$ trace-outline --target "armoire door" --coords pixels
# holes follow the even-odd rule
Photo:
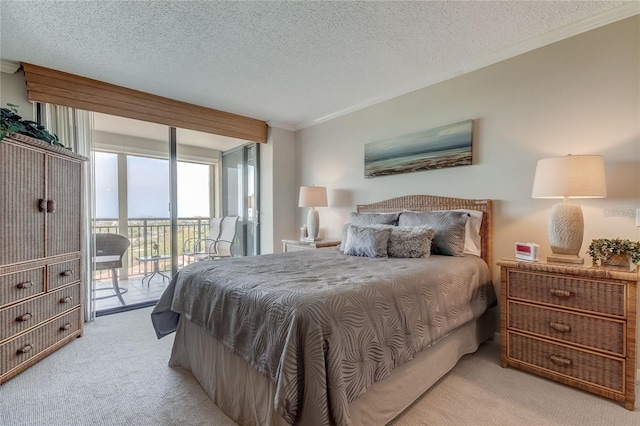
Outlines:
[[[25,146],[21,146],[4,139],[0,144],[0,265],[7,265],[42,258],[45,254],[45,213],[40,211],[41,205],[40,200],[45,200],[45,154]]]
[[[54,156],[47,156],[47,219],[46,226],[47,242],[46,247],[48,257],[81,251],[81,237],[79,233],[82,228],[82,210],[81,199],[78,195],[82,192],[81,183],[83,165],[79,162]]]

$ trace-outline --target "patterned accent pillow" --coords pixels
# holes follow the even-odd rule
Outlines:
[[[399,258],[429,258],[431,251],[432,240],[435,234],[434,230],[428,226],[416,227],[399,227],[393,227],[388,244],[388,256]]]
[[[343,226],[341,244],[339,250],[343,251],[346,242],[348,226],[352,224],[355,225],[397,225],[399,216],[400,213],[360,213],[352,212],[348,223]]]
[[[431,250],[432,254],[448,255],[453,256],[464,256],[465,226],[469,214],[465,212],[448,211],[434,212],[403,212],[399,218],[399,226],[427,226],[434,229],[435,233],[432,243]]]
[[[365,226],[349,225],[347,231],[347,236],[343,252],[345,254],[354,256],[377,257],[388,257],[387,250],[388,241],[391,234],[391,228],[383,227]]]

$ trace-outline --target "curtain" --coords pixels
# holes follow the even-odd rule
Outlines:
[[[84,295],[85,321],[92,321],[95,317],[95,303],[92,297],[93,292],[92,265],[91,258],[88,254],[92,246],[91,235],[91,221],[94,204],[92,193],[93,181],[93,112],[45,103],[34,103],[34,117],[40,116],[40,124],[44,125],[49,132],[57,135],[60,142],[74,152],[90,159],[84,168],[83,207],[84,234],[83,251],[85,253],[83,266],[85,287]]]

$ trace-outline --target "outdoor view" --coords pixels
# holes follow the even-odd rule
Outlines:
[[[94,233],[118,233],[127,236],[131,243],[123,260],[124,266],[120,273],[120,281],[148,277],[147,288],[151,283],[151,279],[159,283],[159,277],[165,285],[166,280],[159,274],[152,278],[154,267],[169,276],[170,262],[169,255],[171,249],[169,211],[169,160],[121,154],[126,157],[126,175],[119,177],[118,166],[118,153],[95,152],[95,206]],[[178,262],[180,267],[190,260],[181,254],[184,241],[190,238],[204,238],[209,234],[210,206],[211,165],[179,161],[177,173],[178,197],[178,243],[179,255]],[[110,270],[96,271],[94,277],[109,286],[111,274]],[[166,255],[166,259],[142,262],[138,259]],[[126,205],[121,207],[119,193],[126,189]],[[120,303],[115,298],[114,303]]]

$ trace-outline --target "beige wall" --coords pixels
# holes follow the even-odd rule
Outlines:
[[[320,209],[321,234],[338,237],[348,215],[356,205],[408,194],[430,194],[469,198],[489,198],[494,199],[494,259],[512,256],[515,241],[532,241],[540,244],[543,258],[550,253],[547,236],[547,220],[554,200],[534,199],[530,197],[537,159],[568,154],[601,154],[605,157],[608,194],[606,199],[579,200],[585,217],[584,253],[591,239],[599,237],[618,237],[640,240],[640,231],[633,216],[615,217],[607,216],[613,210],[631,215],[640,205],[640,83],[639,40],[640,16],[635,16],[447,81],[300,131],[296,135],[298,145],[297,162],[301,184],[327,185],[329,192],[329,208]],[[474,118],[474,165],[367,179],[363,179],[363,150],[366,143],[460,121]],[[303,212],[298,213],[296,227],[303,223]],[[494,266],[494,282],[498,283],[499,269]]]
[[[294,132],[282,129],[269,127],[268,142],[260,146],[260,194],[261,254],[277,253],[282,251],[282,239],[295,237],[296,210],[290,207],[297,206],[297,190],[295,174],[295,155],[296,149]]]
[[[33,120],[33,105],[27,100],[28,98],[23,72],[21,69],[14,74],[0,73],[0,107],[7,107],[7,103],[17,105],[18,113],[23,119],[29,120]]]
[[[585,249],[592,237],[619,237],[640,239],[640,228],[635,227],[635,217],[608,217],[609,210],[634,210],[640,206],[639,41],[640,17],[636,16],[456,78],[297,132],[300,184],[326,185],[329,190],[330,208],[320,210],[323,231],[329,236],[339,236],[342,225],[355,205],[407,194],[429,194],[495,199],[495,258],[513,255],[514,241],[526,240],[540,243],[543,257],[549,254],[547,238],[547,219],[554,200],[531,199],[530,195],[537,159],[570,154],[602,154],[606,161],[608,198],[599,200],[579,200],[585,216]],[[365,143],[468,119],[474,119],[474,165],[367,179],[363,179],[363,152]],[[298,213],[298,223],[302,223],[303,212]]]

